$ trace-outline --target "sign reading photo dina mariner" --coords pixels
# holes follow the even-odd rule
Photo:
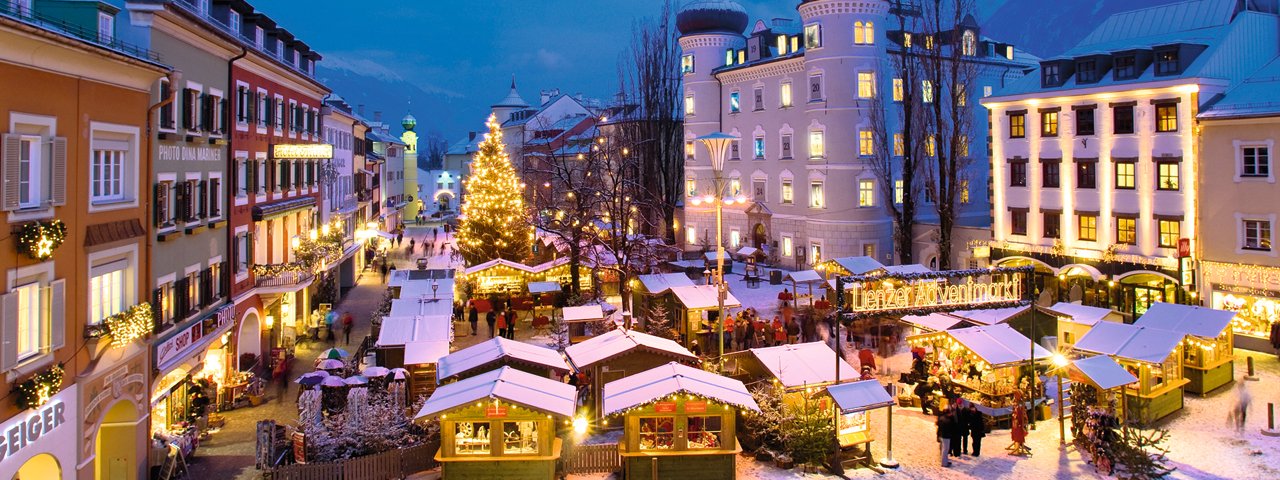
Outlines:
[[[857,316],[881,315],[922,314],[936,312],[969,309],[1001,308],[1024,304],[1024,278],[1021,272],[996,272],[992,270],[980,269],[910,275],[882,275],[871,277],[850,277],[853,281],[846,280],[845,286],[846,294],[845,312]]]

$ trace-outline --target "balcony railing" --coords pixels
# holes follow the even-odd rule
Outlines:
[[[113,36],[103,35],[96,30],[73,24],[61,19],[37,13],[16,2],[12,2],[8,0],[0,0],[0,14],[32,25],[75,38],[124,54],[154,62],[160,62],[161,58],[159,54],[140,46],[121,41]]]
[[[311,280],[314,277],[314,273],[310,271],[296,271],[291,270],[268,273],[261,273],[256,275],[256,286],[261,287],[287,287],[299,285]],[[262,266],[272,270],[284,267],[283,265],[264,265]]]

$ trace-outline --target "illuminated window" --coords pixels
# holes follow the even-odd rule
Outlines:
[[[870,45],[875,43],[875,37],[874,22],[867,22],[863,25],[865,45],[866,44]]]
[[[490,441],[491,437],[490,422],[457,422],[455,426],[455,453],[461,455],[487,455],[491,453]]]
[[[740,244],[741,236],[740,231],[736,229],[731,229],[730,234],[730,247],[734,248],[738,248]]]
[[[1057,136],[1058,132],[1058,111],[1047,111],[1045,112],[1041,112],[1041,118],[1042,136],[1051,137]]]
[[[894,200],[896,204],[903,204],[904,188],[904,181],[899,179],[894,181]]]
[[[904,89],[903,80],[900,78],[894,78],[892,82],[892,95],[893,101],[898,102],[903,101],[904,97]]]
[[[809,196],[810,202],[809,206],[812,208],[825,208],[825,202],[824,185],[822,181],[817,180],[811,181],[810,185]]]
[[[903,46],[909,49],[912,45],[912,33],[908,32],[903,32]]]
[[[780,107],[788,107],[792,106],[792,92],[791,83],[787,82],[781,84],[780,89]]]
[[[643,417],[638,419],[640,427],[639,438],[639,450],[669,450],[674,448],[675,422],[675,417]]]
[[[124,311],[127,291],[125,273],[128,265],[127,261],[122,260],[94,268],[90,280],[90,315],[88,320],[91,325],[98,325],[107,317],[115,314]]]
[[[788,180],[782,180],[781,185],[781,203],[786,204],[793,204],[793,184],[791,180],[787,179]]]
[[[958,151],[958,155],[966,158],[969,154],[969,140],[967,136],[960,136],[956,138],[957,142]]]
[[[870,156],[874,154],[874,144],[872,132],[869,130],[859,130],[859,154],[863,156]]]
[[[872,97],[875,93],[875,78],[873,72],[858,72],[858,94],[859,98],[867,99]]]
[[[788,39],[786,35],[778,35],[776,38],[777,48],[778,52],[777,53],[779,56],[787,54]]]
[[[735,55],[735,51],[732,49],[727,49],[725,53],[725,66],[729,66],[734,64]]]
[[[1135,189],[1135,172],[1136,164],[1132,162],[1119,162],[1115,164],[1115,184],[1117,189]]]
[[[44,297],[40,282],[35,282],[13,288],[11,294],[17,297],[17,355],[19,360],[39,354],[45,346],[44,341],[48,328],[44,323],[44,312],[48,306],[44,304]]]
[[[1266,220],[1243,220],[1244,236],[1243,249],[1252,250],[1271,251],[1271,222]]]
[[[694,73],[694,54],[684,54],[681,59],[681,70],[682,74],[689,74]]]
[[[934,44],[934,39],[932,35],[926,35],[925,37],[925,41],[924,43],[925,49],[932,49]]]
[[[686,243],[691,245],[699,243],[697,241],[696,227],[692,226],[686,226]]]
[[[874,180],[865,179],[859,181],[858,187],[859,195],[859,207],[870,207],[874,206]]]
[[[1158,190],[1178,190],[1180,186],[1180,164],[1175,162],[1157,162],[1158,176],[1158,182],[1157,186]]]
[[[793,241],[792,237],[788,236],[782,236],[782,256],[789,257],[793,256],[794,249],[793,248]]]
[[[687,178],[685,182],[686,192],[686,196],[691,197],[696,195],[696,178]]]
[[[1025,114],[1021,114],[1009,115],[1009,138],[1025,138]]]
[[[904,156],[904,138],[903,134],[899,133],[895,133],[893,136],[893,140],[894,144],[893,147],[895,156]]]
[[[723,446],[722,439],[722,416],[718,415],[710,416],[691,416],[687,418],[687,449],[718,449]]]
[[[1180,236],[1180,221],[1172,219],[1158,219],[1159,237],[1159,246],[1165,248],[1172,248],[1176,247]]]
[[[1128,217],[1116,217],[1116,243],[1123,244],[1132,245],[1136,244],[1136,218]]]
[[[735,197],[741,194],[742,187],[741,186],[741,180],[737,177],[735,177],[730,180],[729,187],[729,194]]]
[[[922,83],[922,97],[925,103],[929,103],[933,102],[934,97],[933,90],[933,84],[927,80],[923,80]]]
[[[754,158],[759,159],[763,159],[765,156],[765,140],[763,136],[759,136],[754,139],[753,150]]]
[[[927,156],[936,156],[936,148],[935,137],[932,135],[925,137],[925,152]]]
[[[823,257],[822,256],[823,250],[821,242],[811,241],[810,254],[810,259],[809,259],[812,264],[816,264],[820,262]]]
[[[863,28],[863,22],[859,21],[854,23],[854,44],[862,44],[866,43],[865,35]]]
[[[959,184],[960,202],[966,204],[970,202],[970,197],[969,180],[965,179],[960,180]]]
[[[964,84],[956,84],[954,89],[955,101],[957,105],[962,107],[967,105],[967,92]]]
[[[695,153],[696,149],[694,141],[685,141],[685,152],[687,160],[692,161],[695,159]]]
[[[745,49],[737,51],[737,61],[740,65],[746,62],[746,53]]]
[[[538,422],[534,421],[520,421],[516,422],[503,422],[503,428],[504,448],[503,453],[508,454],[525,454],[527,455],[539,453],[539,441],[540,435],[538,429]]]
[[[730,113],[736,113],[740,112],[740,96],[738,92],[732,92],[729,99],[730,109]]]
[[[1084,241],[1097,241],[1097,215],[1091,215],[1079,214],[1077,217],[1077,239]]]
[[[1178,130],[1177,109],[1177,104],[1171,103],[1155,105],[1156,111],[1157,123],[1156,132],[1174,132]]]
[[[820,48],[822,44],[821,28],[820,24],[811,24],[804,27],[804,45],[806,49]]]
[[[972,30],[965,30],[962,36],[962,53],[968,56],[972,56],[976,55],[977,43],[976,36]]]
[[[815,130],[810,132],[809,137],[809,153],[811,158],[821,158],[825,155],[824,132],[820,130]]]
[[[695,114],[695,101],[693,95],[686,95],[684,105],[684,110],[686,115],[691,116]]]

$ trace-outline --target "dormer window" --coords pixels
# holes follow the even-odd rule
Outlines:
[[[228,18],[228,26],[230,26],[233,32],[238,34],[241,32],[242,22],[240,13],[234,10],[230,10]]]
[[[1132,55],[1122,56],[1116,57],[1114,63],[1115,73],[1115,77],[1117,80],[1128,79],[1136,77],[1136,57]]]
[[[786,35],[777,35],[777,53],[779,56],[787,54],[787,49],[788,43]]]
[[[976,36],[972,30],[967,30],[963,33],[962,42],[962,53],[967,56],[972,56],[976,55],[976,51],[977,45]]]
[[[1010,45],[1005,47],[1005,55],[1007,59],[1012,60],[1014,59],[1015,52],[1013,46]]]
[[[1077,70],[1076,74],[1078,83],[1092,83],[1097,81],[1097,63],[1093,60],[1089,60],[1085,61],[1077,62]]]
[[[98,16],[98,40],[102,43],[111,43],[114,38],[114,16],[106,12],[99,11]]]
[[[263,48],[264,42],[264,31],[261,26],[256,26],[254,32],[254,38],[255,46],[260,49]]]
[[[1042,68],[1042,82],[1044,86],[1056,86],[1060,84],[1060,67],[1056,64],[1045,64]]]
[[[903,46],[906,48],[910,48],[912,45],[912,34],[909,32],[903,32]]]
[[[1171,75],[1178,73],[1179,69],[1179,55],[1177,50],[1166,50],[1156,54],[1155,72],[1156,76]]]

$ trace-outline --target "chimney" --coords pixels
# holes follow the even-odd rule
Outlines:
[[[540,90],[540,101],[539,105],[542,106],[547,104],[552,97],[551,90]]]
[[[381,118],[382,112],[380,111],[375,111],[373,115],[374,115],[374,119],[373,117],[374,122],[378,122],[379,123],[381,122]]]
[[[357,114],[363,117],[364,115],[364,109],[365,105],[363,104],[358,104],[357,109]]]

